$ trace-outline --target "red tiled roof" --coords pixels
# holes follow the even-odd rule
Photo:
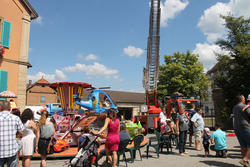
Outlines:
[[[50,84],[50,82],[49,82],[42,77],[42,78],[35,83],[36,84]]]

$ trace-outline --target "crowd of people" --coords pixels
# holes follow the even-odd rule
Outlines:
[[[202,144],[205,152],[204,155],[206,157],[210,155],[208,150],[212,150],[216,152],[216,156],[221,157],[226,157],[226,152],[227,154],[226,147],[227,149],[226,142],[226,134],[221,129],[221,125],[217,124],[215,126],[215,131],[210,135],[210,128],[206,127],[203,119],[203,112],[201,108],[195,109],[195,105],[193,103],[190,108],[185,108],[185,106],[181,105],[178,110],[178,112],[176,108],[172,107],[171,111],[170,118],[167,118],[164,109],[160,114],[160,128],[163,135],[167,134],[173,136],[172,138],[178,137],[178,143],[177,147],[181,156],[184,156],[189,153],[186,150],[187,139],[189,139],[189,147],[192,147],[192,139],[194,136],[195,144],[195,149],[198,151],[202,151]]]
[[[23,156],[22,157],[22,167],[30,167],[30,161],[32,157],[35,152],[41,154],[41,162],[40,167],[46,167],[46,157],[48,153],[49,144],[53,137],[55,132],[53,123],[47,120],[48,116],[48,111],[43,111],[40,119],[38,123],[34,122],[34,114],[32,110],[28,108],[21,113],[18,108],[11,108],[11,103],[8,101],[0,101],[0,167],[3,167],[6,162],[8,167],[15,167],[19,166],[19,155]]]
[[[46,167],[46,159],[55,131],[54,124],[48,120],[48,112],[44,110],[38,123],[34,122],[34,115],[31,109],[26,109],[21,113],[17,108],[11,109],[11,104],[7,101],[0,101],[0,167],[5,163],[9,166],[17,166],[18,154],[22,155],[22,167],[29,167],[31,158],[35,152],[41,154],[41,160],[40,167]],[[194,104],[190,108],[186,108],[182,105],[178,108],[172,107],[170,117],[168,119],[164,110],[160,114],[160,132],[165,135],[170,135],[176,139],[178,144],[176,145],[179,151],[180,156],[185,156],[189,153],[186,150],[187,143],[186,142],[189,138],[189,146],[192,146],[192,138],[194,137],[195,148],[198,152],[204,149],[204,157],[210,156],[210,150],[215,152],[215,156],[227,158],[227,152],[226,133],[222,130],[222,126],[217,122],[215,126],[215,131],[211,134],[210,129],[204,125],[203,112],[201,108],[196,109]],[[130,139],[130,135],[126,130],[125,124],[122,124],[117,117],[117,110],[113,109],[109,109],[103,127],[98,131],[91,131],[89,126],[84,127],[84,133],[79,136],[78,135],[79,143],[82,143],[87,135],[94,135],[103,138],[99,141],[99,144],[105,144],[105,149],[100,151],[106,154],[108,161],[115,167],[117,163],[117,153],[120,141]],[[245,97],[241,95],[237,97],[238,103],[233,107],[234,121],[234,129],[241,148],[242,160],[239,162],[245,167],[249,167],[248,160],[250,156],[250,129],[249,122],[250,110],[249,105],[245,105]],[[107,129],[107,133],[104,137],[103,132]]]

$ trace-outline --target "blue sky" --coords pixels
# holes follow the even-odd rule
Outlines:
[[[146,56],[147,40],[149,28],[150,0],[76,0],[72,1],[60,0],[28,0],[38,13],[40,17],[32,21],[30,33],[29,60],[33,67],[28,70],[28,80],[35,82],[43,76],[50,82],[68,81],[85,82],[90,83],[95,87],[111,86],[111,90],[131,91],[144,92],[142,84],[143,74],[143,68],[146,64]],[[219,17],[219,13],[224,15],[231,13],[235,16],[241,16],[250,17],[250,0],[162,0],[161,8],[160,53],[160,64],[165,63],[163,58],[165,54],[171,55],[175,52],[186,52],[187,50],[200,55],[200,60],[204,65],[204,70],[207,71],[216,63],[214,52],[222,52],[219,47],[214,44],[215,40],[225,37],[226,30],[223,25],[223,20]]]

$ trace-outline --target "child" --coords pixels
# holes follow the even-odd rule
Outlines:
[[[210,129],[208,128],[204,128],[203,141],[203,146],[205,150],[205,154],[204,157],[207,157],[209,154],[209,145],[210,143],[209,142],[210,136],[211,138],[210,133]]]

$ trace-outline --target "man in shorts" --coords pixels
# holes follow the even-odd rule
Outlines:
[[[204,128],[204,121],[202,117],[202,113],[203,113],[202,109],[198,109],[197,112],[198,113],[195,113],[191,119],[191,121],[193,125],[194,132],[195,142],[195,149],[197,150],[201,150],[201,139]]]
[[[249,163],[248,160],[250,157],[250,110],[249,105],[245,105],[245,98],[243,95],[239,95],[238,97],[237,95],[238,104],[233,107],[234,121],[234,127],[235,133],[240,144],[241,148],[241,153],[243,157],[243,159],[239,162],[245,167],[249,167]]]

